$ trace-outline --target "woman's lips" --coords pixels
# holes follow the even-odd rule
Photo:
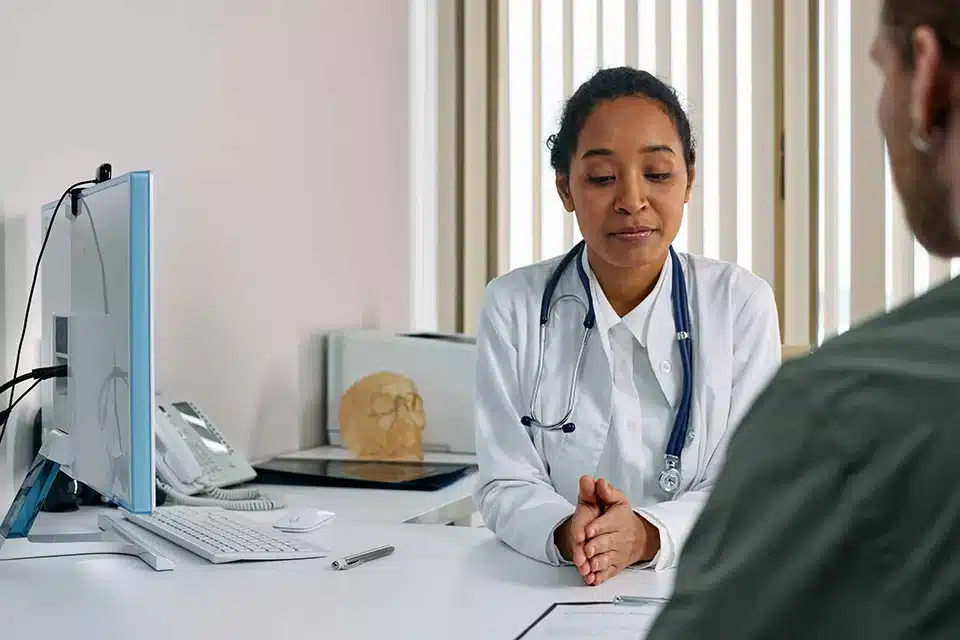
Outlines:
[[[657,230],[652,228],[639,228],[615,232],[611,234],[614,238],[624,241],[631,242],[639,242],[647,239],[657,232]]]

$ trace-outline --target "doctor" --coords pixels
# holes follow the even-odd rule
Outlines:
[[[678,233],[695,175],[695,150],[689,122],[672,89],[648,73],[629,68],[603,69],[581,86],[565,105],[558,133],[549,139],[557,190],[566,210],[575,214],[584,241],[565,256],[514,270],[487,285],[479,324],[476,429],[479,475],[475,498],[486,525],[507,544],[528,557],[556,565],[574,564],[587,584],[597,585],[629,566],[674,567],[685,540],[712,487],[737,422],[780,364],[780,337],[774,296],[766,281],[736,265],[674,252],[670,245]]]

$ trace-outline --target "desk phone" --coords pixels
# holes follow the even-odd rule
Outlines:
[[[196,404],[185,400],[168,401],[158,396],[155,414],[156,468],[158,485],[173,503],[192,506],[216,506],[236,510],[262,510],[280,508],[278,504],[263,497],[258,491],[252,489],[226,491],[221,488],[253,480],[257,474],[245,458],[233,450],[221,432]]]

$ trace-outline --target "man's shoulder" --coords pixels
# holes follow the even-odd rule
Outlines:
[[[808,356],[785,362],[769,386],[766,401],[771,409],[803,415],[823,425],[843,421],[843,428],[854,429],[861,423],[874,431],[883,424],[899,425],[909,416],[911,422],[928,419],[935,422],[942,416],[950,415],[951,419],[960,413],[960,283],[950,283],[891,312],[868,321],[827,342]]]

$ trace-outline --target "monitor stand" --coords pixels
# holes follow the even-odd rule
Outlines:
[[[69,436],[62,431],[52,430],[26,475],[8,512],[0,525],[0,561],[35,558],[103,554],[128,555],[138,557],[156,571],[173,570],[173,563],[145,541],[133,527],[114,514],[100,514],[98,521],[99,531],[67,534],[29,534],[60,467],[71,461]]]

